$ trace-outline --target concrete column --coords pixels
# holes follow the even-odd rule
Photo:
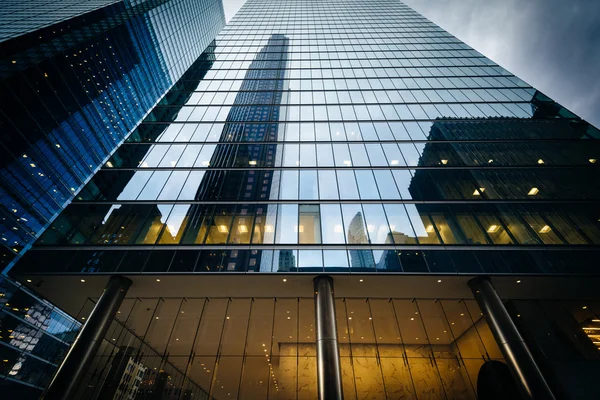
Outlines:
[[[333,279],[329,276],[317,276],[314,280],[316,328],[317,350],[318,397],[321,400],[330,400],[343,399],[343,392],[341,378],[341,370],[338,344],[333,283]]]
[[[553,394],[530,352],[512,320],[502,301],[495,290],[489,278],[485,277],[478,277],[470,280],[468,284],[485,316],[486,320],[522,394],[527,399],[536,399],[550,400],[555,399]]]
[[[120,276],[112,276],[86,322],[81,329],[70,349],[54,376],[50,384],[41,398],[45,400],[69,400],[74,399],[78,386],[86,374],[87,370],[108,330],[132,282],[127,278]]]

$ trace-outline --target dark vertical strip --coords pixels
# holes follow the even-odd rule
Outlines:
[[[343,391],[341,379],[341,371],[337,332],[333,286],[333,279],[329,276],[322,275],[315,278],[314,283],[315,294],[314,298],[315,304],[315,309],[317,341],[317,364],[318,386],[318,398],[321,400],[343,399]]]

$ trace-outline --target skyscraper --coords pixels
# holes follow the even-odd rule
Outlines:
[[[119,1],[109,0],[75,1],[7,1],[2,2],[0,20],[0,270],[7,270],[64,207],[132,130],[201,54],[224,24],[222,2],[214,0]],[[2,275],[0,279],[0,325],[1,355],[0,386],[3,397],[35,398],[39,396],[72,343],[81,324]],[[96,259],[89,259],[89,271],[93,271]]]
[[[139,393],[185,398],[243,399],[424,398],[434,399],[533,398],[537,399],[599,397],[594,380],[600,368],[598,274],[596,266],[600,240],[599,131],[535,89],[396,0],[250,0],[78,194],[10,273],[85,323],[78,340],[49,387],[47,399],[67,396],[98,398],[127,379],[126,364],[140,373]]]
[[[0,82],[2,93],[0,104],[0,123],[2,134],[0,152],[0,197],[2,201],[0,225],[0,267],[4,268],[31,243],[122,141],[199,56],[224,25],[222,2],[214,0],[122,1],[95,0],[86,2],[62,1],[10,1],[2,7],[0,35],[0,51],[2,55]]]

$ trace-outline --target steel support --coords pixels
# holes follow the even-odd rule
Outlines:
[[[468,284],[475,297],[482,311],[500,349],[525,399],[550,400],[555,399],[552,392],[518,330],[492,284],[491,280],[486,277],[479,277],[469,280]]]
[[[319,276],[314,279],[315,303],[317,354],[318,396],[319,400],[330,400],[343,399],[343,392],[341,378],[341,371],[337,332],[334,295],[333,286],[333,279],[329,276]]]

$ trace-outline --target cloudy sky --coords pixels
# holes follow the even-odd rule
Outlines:
[[[600,0],[404,0],[405,3],[489,58],[513,73],[594,125],[600,128]],[[225,12],[228,21],[246,0],[224,0]]]

